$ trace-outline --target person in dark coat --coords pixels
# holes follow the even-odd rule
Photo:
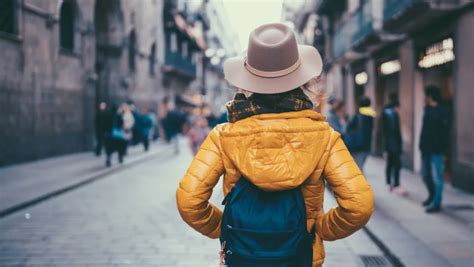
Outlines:
[[[389,104],[384,107],[381,119],[383,130],[383,136],[385,144],[385,150],[387,154],[386,169],[386,183],[390,191],[394,190],[398,193],[404,193],[404,191],[400,185],[401,154],[402,152],[402,140],[400,124],[399,109],[399,102],[397,94],[391,94],[389,97]]]
[[[361,96],[359,100],[359,109],[357,113],[351,119],[347,127],[347,132],[344,137],[346,144],[354,159],[361,170],[363,170],[363,167],[371,149],[372,139],[372,135],[374,120],[376,113],[371,107],[371,99],[365,96]]]
[[[167,141],[169,143],[173,142],[174,143],[175,153],[178,154],[179,152],[179,148],[177,136],[178,134],[182,133],[183,129],[183,127],[185,124],[187,120],[187,118],[186,114],[175,109],[173,109],[168,112],[164,121],[164,125]]]
[[[111,131],[112,127],[113,115],[107,108],[107,104],[105,102],[101,102],[95,116],[95,124],[96,142],[95,155],[100,156],[105,145],[107,134]]]
[[[150,134],[154,126],[153,115],[149,110],[147,106],[141,109],[141,114],[139,114],[139,122],[138,120],[139,126],[140,132],[139,132],[143,146],[145,151],[149,150],[150,137],[151,138]]]
[[[424,109],[423,123],[420,138],[419,146],[422,156],[422,176],[428,192],[428,198],[423,202],[423,206],[427,206],[426,213],[439,212],[441,208],[442,196],[444,184],[443,169],[443,162],[449,140],[449,115],[447,110],[442,106],[440,89],[434,86],[427,86],[425,89],[426,105]]]

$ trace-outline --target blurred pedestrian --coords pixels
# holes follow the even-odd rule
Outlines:
[[[149,144],[151,136],[151,132],[154,127],[154,114],[149,111],[148,107],[143,107],[140,114],[139,115],[140,118],[139,123],[139,127],[140,131],[139,131],[141,142],[144,146],[144,150],[147,151],[149,150]]]
[[[216,120],[216,125],[223,123],[228,122],[227,117],[227,111],[225,106],[224,105],[220,111],[219,115]]]
[[[345,137],[345,141],[348,148],[351,152],[354,159],[362,172],[366,160],[370,152],[371,148],[372,139],[372,135],[374,120],[376,113],[371,107],[371,99],[365,96],[361,96],[359,100],[359,109],[357,113],[353,116],[348,124],[346,133]]]
[[[213,129],[202,145],[177,189],[177,205],[182,218],[194,229],[211,238],[221,238],[221,263],[230,266],[256,266],[257,262],[266,266],[273,266],[277,263],[285,262],[284,266],[321,266],[324,259],[322,240],[333,240],[346,237],[362,227],[368,221],[373,209],[373,195],[369,185],[359,171],[339,135],[325,121],[322,115],[311,109],[321,103],[311,101],[320,93],[314,83],[316,77],[322,72],[322,61],[318,52],[313,46],[298,46],[293,31],[285,24],[275,23],[261,26],[251,33],[246,57],[229,58],[224,64],[225,77],[235,87],[236,93],[233,100],[227,104],[229,123],[220,124]],[[225,199],[225,208],[223,212],[208,201],[222,174]],[[322,209],[325,181],[334,190],[339,206],[325,213]],[[251,259],[244,255],[252,255]]]
[[[329,100],[330,108],[328,112],[327,113],[327,121],[332,128],[336,131],[342,134],[345,132],[347,124],[347,120],[345,112],[345,104],[342,100],[338,99],[333,99]]]
[[[111,166],[111,158],[114,152],[118,152],[118,159],[119,163],[123,163],[124,157],[127,152],[127,147],[132,137],[132,128],[134,124],[134,119],[129,107],[126,103],[123,103],[118,110],[115,115],[113,121],[113,125],[112,130],[108,139],[107,138],[106,155],[106,166]]]
[[[425,98],[426,104],[424,110],[423,121],[419,145],[422,156],[422,172],[423,180],[428,191],[428,197],[423,203],[428,213],[439,212],[441,208],[442,196],[444,184],[443,169],[443,165],[444,156],[449,140],[449,116],[448,112],[441,104],[442,99],[440,89],[434,86],[427,86],[425,89]]]
[[[179,154],[179,150],[178,135],[183,132],[183,128],[187,120],[187,118],[186,114],[176,109],[173,109],[168,111],[166,117],[164,121],[164,126],[168,143],[173,143],[174,145],[175,154]]]
[[[405,194],[406,192],[400,184],[401,155],[402,151],[402,140],[400,124],[399,109],[399,102],[397,94],[390,94],[388,105],[384,107],[381,119],[383,131],[383,135],[385,144],[385,150],[387,155],[386,168],[386,183],[390,191],[393,191],[400,194]]]
[[[202,143],[210,132],[210,129],[208,125],[208,119],[202,116],[197,116],[194,120],[190,129],[188,133],[187,133],[189,140],[190,145],[193,155],[196,155],[197,152]]]
[[[112,112],[108,108],[106,102],[101,102],[95,116],[95,124],[96,142],[95,155],[100,156],[105,145],[107,134],[111,131],[113,120],[113,116]]]
[[[140,119],[141,121],[141,115],[138,110],[135,104],[132,100],[129,100],[125,103],[128,107],[128,109],[133,116],[134,123],[131,129],[131,138],[129,143],[133,145],[135,145],[141,142],[142,141],[141,126]]]

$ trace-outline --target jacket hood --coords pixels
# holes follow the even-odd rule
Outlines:
[[[224,154],[240,172],[244,176],[261,189],[269,191],[292,189],[299,186],[312,174],[320,161],[328,145],[332,130],[325,121],[325,117],[315,111],[305,110],[303,111],[257,115],[232,123],[223,125],[221,129],[220,143]]]

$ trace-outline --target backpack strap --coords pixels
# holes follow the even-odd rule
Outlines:
[[[224,198],[221,204],[224,205],[226,205],[229,200],[230,197],[234,195],[236,196],[246,188],[250,183],[245,177],[241,176],[230,191]]]

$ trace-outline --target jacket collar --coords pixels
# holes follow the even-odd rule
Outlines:
[[[309,118],[316,121],[323,121],[327,118],[325,116],[315,111],[311,110],[303,110],[301,111],[288,112],[280,113],[264,113],[266,114],[255,115],[248,118],[251,119],[266,120],[279,119],[286,119],[305,118]]]

